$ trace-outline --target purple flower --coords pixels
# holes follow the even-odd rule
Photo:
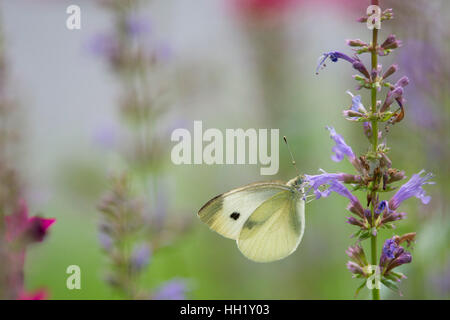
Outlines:
[[[308,191],[314,188],[314,193],[317,199],[328,197],[332,192],[336,192],[340,195],[349,199],[351,203],[350,204],[349,210],[361,216],[363,215],[363,209],[357,197],[356,197],[339,181],[346,181],[347,176],[351,176],[352,175],[327,173],[322,170],[323,173],[319,175],[305,175],[305,180],[311,187]],[[321,191],[321,187],[327,185],[328,185],[328,188],[323,188]]]
[[[404,184],[400,188],[392,198],[389,202],[389,209],[395,211],[400,205],[404,201],[414,196],[415,197],[421,200],[423,204],[428,204],[432,198],[426,195],[426,191],[421,187],[426,184],[434,184],[434,182],[428,181],[432,178],[432,174],[430,173],[425,174],[425,176],[420,176],[426,171],[422,170],[418,174],[414,174],[409,181]]]
[[[335,51],[333,52],[324,53],[322,56],[320,56],[318,60],[318,64],[316,68],[316,74],[318,74],[320,69],[322,69],[326,66],[326,62],[329,58],[332,62],[336,62],[340,59],[343,59],[353,64],[355,61],[355,59],[350,57],[349,56],[339,52]]]
[[[410,84],[408,83],[410,82],[408,77],[406,76],[404,76],[398,80],[395,84],[394,87],[399,88],[397,87],[401,87],[403,88]]]
[[[87,49],[91,54],[106,57],[110,59],[114,58],[118,52],[118,44],[116,40],[113,35],[105,33],[95,35],[87,44]]]
[[[328,173],[321,169],[320,169],[323,173],[319,175],[305,175],[305,181],[308,182],[311,187],[308,191],[312,188],[314,189],[314,192],[316,196],[316,199],[320,199],[321,197],[325,197],[329,196],[330,192],[329,190],[325,190],[321,191],[320,188],[323,185],[329,184],[332,180],[344,181],[343,180],[342,178],[343,174]]]
[[[336,154],[331,157],[332,161],[338,162],[342,161],[342,160],[346,154],[351,162],[355,162],[354,161],[356,158],[354,153],[353,152],[351,147],[347,145],[341,135],[337,134],[334,128],[330,127],[327,127],[330,133],[330,137],[334,140],[336,144],[332,149],[332,151]]]
[[[392,65],[386,70],[387,71],[383,74],[382,78],[385,79],[386,79],[396,72],[398,71],[398,65],[396,64]]]
[[[109,251],[111,248],[113,244],[113,242],[112,238],[108,234],[104,232],[100,232],[98,235],[98,239],[101,245],[104,250]]]
[[[347,39],[346,42],[346,44],[352,47],[367,47],[368,45],[368,44],[360,39]]]
[[[322,69],[326,66],[326,62],[329,58],[332,62],[336,62],[340,59],[341,59],[345,60],[351,63],[354,69],[360,72],[368,78],[370,78],[370,75],[364,65],[357,57],[353,58],[343,53],[337,51],[333,51],[331,52],[325,53],[321,56],[320,56],[318,60],[318,64],[316,68],[316,74],[318,74],[320,69]]]
[[[390,49],[395,49],[401,46],[402,45],[402,41],[396,39],[396,35],[392,34],[387,37],[387,39],[379,46],[385,50]]]
[[[151,255],[151,251],[149,246],[146,244],[142,244],[135,246],[131,255],[131,265],[135,271],[140,271],[146,267],[149,263]]]
[[[102,123],[95,127],[93,134],[94,143],[101,147],[105,149],[113,149],[117,145],[118,137],[118,129],[117,125],[113,123]]]
[[[384,255],[389,259],[393,259],[395,257],[395,253],[398,251],[399,247],[395,240],[391,239],[388,239],[383,246],[382,253]]]
[[[364,266],[368,264],[363,248],[358,244],[351,246],[345,251],[350,258],[361,266]]]
[[[355,276],[356,275],[361,275],[365,277],[366,277],[366,272],[365,274],[364,269],[355,262],[351,261],[348,261],[346,265],[347,269]]]
[[[126,24],[126,30],[128,34],[135,37],[140,36],[140,35],[149,33],[151,28],[150,25],[149,21],[147,21],[144,19],[145,18],[132,16],[127,19]]]
[[[344,116],[348,118],[350,120],[357,120],[358,118],[363,116],[363,113],[366,113],[366,110],[364,106],[361,101],[361,96],[359,95],[355,96],[349,91],[346,92],[352,97],[352,104],[350,108],[351,109],[345,110],[343,112]]]
[[[380,202],[375,210],[376,215],[378,215],[384,212],[386,209],[388,205],[388,202],[384,200]]]
[[[384,268],[384,274],[389,273],[389,271],[401,265],[412,262],[412,257],[410,253],[404,250],[404,248],[400,246],[401,241],[402,243],[401,237],[395,236],[392,238],[386,240],[383,246],[382,253],[380,257],[380,264],[379,262],[380,267]]]
[[[186,282],[180,279],[176,279],[167,282],[159,289],[153,297],[154,300],[183,300],[186,298],[186,294],[187,290]]]
[[[359,112],[366,112],[366,110],[364,106],[361,101],[361,96],[359,95],[355,96],[349,91],[346,92],[352,97],[352,103],[351,110]]]

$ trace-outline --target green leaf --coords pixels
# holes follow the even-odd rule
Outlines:
[[[361,290],[366,284],[367,280],[366,282],[366,279],[365,279],[362,284],[358,287],[356,291],[355,290],[354,298],[356,298]]]
[[[383,228],[391,230],[391,229],[395,229],[395,225],[391,223],[386,224],[382,225]]]
[[[390,271],[390,275],[391,274],[395,277],[397,278],[395,279],[402,279],[406,278],[404,274],[400,272],[398,272]]]
[[[351,238],[358,237],[359,237],[360,233],[361,235],[362,230],[361,229],[356,232],[357,233],[352,234]]]
[[[371,235],[369,231],[365,231],[360,235],[359,240],[363,241],[362,240],[368,239]]]
[[[388,112],[384,112],[380,118],[379,121],[385,122],[392,118],[393,115],[394,117],[394,113],[389,111]]]
[[[397,285],[393,281],[387,280],[386,278],[381,280],[381,283],[391,290],[395,292],[401,296],[402,296],[402,294]]]

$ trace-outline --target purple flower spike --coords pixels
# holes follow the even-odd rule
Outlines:
[[[327,127],[330,133],[330,137],[334,140],[336,144],[332,149],[332,151],[336,154],[331,157],[332,161],[338,162],[342,161],[342,160],[346,154],[351,162],[353,162],[356,158],[354,153],[353,152],[351,147],[347,145],[341,135],[337,134],[334,128],[330,127]]]
[[[431,201],[431,197],[426,195],[426,191],[421,187],[426,184],[434,184],[434,182],[428,181],[432,178],[432,174],[430,173],[425,174],[425,176],[420,176],[426,171],[422,170],[418,174],[414,174],[409,181],[404,184],[391,199],[389,202],[389,209],[394,211],[399,207],[402,202],[414,196],[415,197],[421,200],[423,204],[427,204]]]

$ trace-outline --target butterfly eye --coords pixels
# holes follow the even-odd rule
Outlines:
[[[235,220],[236,220],[240,217],[240,213],[236,212],[234,212],[230,215],[230,219],[231,218]]]

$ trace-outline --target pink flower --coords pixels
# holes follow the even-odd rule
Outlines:
[[[41,242],[45,237],[49,228],[57,219],[47,219],[36,216],[30,217],[28,215],[28,208],[25,201],[21,200],[17,211],[10,215],[5,217],[6,231],[6,241],[10,242],[17,241],[23,241],[27,244],[33,242]]]
[[[44,289],[38,289],[38,290],[31,292],[22,291],[19,295],[18,300],[43,300],[47,299],[49,295],[47,291]]]
[[[306,0],[231,0],[232,4],[238,13],[244,16],[254,16],[256,17],[276,15],[281,13],[285,13],[289,9],[296,5],[305,1]]]
[[[359,4],[357,0],[225,0],[226,2],[230,2],[236,11],[240,14],[247,17],[263,17],[280,15],[285,13],[297,6],[310,4],[314,5],[323,6],[334,5],[338,8],[346,10],[353,9]]]

